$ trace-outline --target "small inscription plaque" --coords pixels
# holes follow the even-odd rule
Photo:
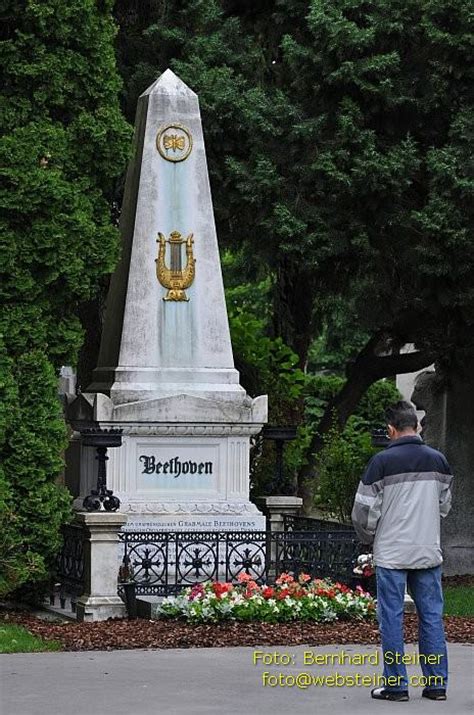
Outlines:
[[[266,525],[264,516],[260,514],[237,515],[221,514],[200,515],[196,514],[167,515],[157,515],[137,516],[131,515],[127,523],[121,530],[126,531],[207,531],[237,531],[260,530],[265,531]]]

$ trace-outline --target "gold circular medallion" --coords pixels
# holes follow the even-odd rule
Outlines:
[[[165,160],[173,162],[179,162],[184,161],[188,157],[192,150],[192,137],[188,129],[182,125],[177,123],[171,123],[160,129],[157,135],[156,144],[158,150],[160,154]]]

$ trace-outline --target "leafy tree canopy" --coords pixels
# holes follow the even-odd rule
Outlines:
[[[5,390],[6,405],[0,436],[3,470],[0,476],[0,494],[4,556],[1,562],[0,592],[4,593],[25,583],[45,580],[60,542],[60,526],[69,515],[70,496],[55,483],[63,467],[66,431],[58,396],[58,367],[64,362],[75,364],[84,334],[78,317],[82,303],[95,295],[102,276],[112,271],[118,255],[118,232],[114,224],[113,197],[126,160],[131,132],[121,113],[118,98],[121,82],[115,68],[113,40],[116,31],[111,15],[112,0],[41,0],[8,0],[2,6],[3,41],[0,48],[4,91],[0,114],[4,134],[0,146],[2,188],[0,193],[1,259],[2,270],[0,295],[4,305],[0,322],[0,388]]]
[[[472,181],[468,161],[472,124],[470,100],[470,3],[466,0],[412,0],[394,3],[390,0],[282,0],[277,3],[151,3],[141,15],[139,7],[124,18],[125,3],[118,3],[117,16],[123,25],[119,45],[122,71],[128,82],[127,107],[131,113],[137,93],[169,64],[200,94],[221,240],[231,245],[246,245],[249,255],[265,260],[277,274],[276,329],[305,362],[312,335],[333,296],[352,297],[355,321],[386,350],[410,341],[439,355],[472,347],[474,248],[468,232],[472,221]],[[133,50],[142,54],[136,65]]]
[[[115,29],[110,16],[111,2],[96,3],[91,0],[75,0],[65,3],[54,0],[38,3],[31,0],[11,0],[5,12],[6,37],[2,45],[1,54],[4,71],[4,98],[0,115],[5,134],[0,149],[4,182],[1,197],[2,219],[2,298],[6,304],[4,335],[13,352],[19,352],[32,346],[42,346],[56,365],[74,358],[82,339],[77,306],[95,293],[100,276],[113,270],[118,253],[118,233],[112,222],[110,204],[117,179],[124,169],[130,133],[118,106],[119,78],[115,70],[113,40]]]
[[[471,41],[472,13],[470,0],[287,0],[236,3],[232,0],[135,3],[119,0],[115,10],[121,29],[118,40],[119,66],[126,83],[125,108],[131,119],[138,94],[169,65],[200,95],[220,242],[244,253],[248,265],[266,265],[273,285],[273,336],[278,336],[298,354],[303,369],[314,356],[314,337],[335,324],[343,334],[345,317],[340,321],[340,307],[344,305],[356,330],[350,331],[354,349],[346,368],[347,380],[329,403],[308,449],[313,454],[322,448],[322,435],[331,429],[334,414],[342,426],[370,385],[382,377],[421,369],[435,361],[447,370],[462,367],[466,355],[474,353],[474,244],[472,240],[472,165],[469,160],[473,134]],[[412,342],[418,350],[412,355],[398,354],[403,344]]]

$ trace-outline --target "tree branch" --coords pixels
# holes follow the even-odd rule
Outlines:
[[[398,353],[391,355],[379,356],[372,354],[360,355],[356,360],[353,366],[357,372],[361,370],[367,373],[376,380],[400,374],[404,374],[418,371],[432,364],[437,357],[434,353],[427,351],[415,351],[411,353]]]
[[[390,336],[385,333],[379,332],[372,336],[354,361],[348,365],[346,370],[347,380],[339,392],[329,402],[313,436],[307,452],[307,463],[298,476],[299,491],[305,498],[307,509],[312,498],[312,490],[308,486],[308,481],[315,477],[318,454],[324,445],[324,437],[331,428],[335,420],[342,430],[347,421],[370,386],[378,380],[386,377],[418,371],[432,364],[437,357],[434,353],[427,351],[417,351],[410,353],[387,355],[377,355],[376,351],[385,348],[390,340]]]

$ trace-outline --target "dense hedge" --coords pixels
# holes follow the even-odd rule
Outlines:
[[[2,269],[0,294],[3,304],[0,326],[2,341],[0,386],[5,399],[0,436],[4,472],[0,475],[1,523],[5,545],[0,589],[4,593],[24,583],[44,580],[58,543],[59,526],[68,517],[70,497],[56,483],[62,469],[66,432],[57,395],[57,378],[59,365],[75,361],[84,336],[78,317],[81,303],[95,296],[101,276],[111,272],[118,257],[118,233],[110,213],[117,181],[124,169],[131,131],[119,111],[118,96],[121,85],[116,71],[113,44],[115,28],[111,18],[112,0],[71,0],[66,3],[56,0],[9,0],[5,15],[6,40],[1,47],[5,93],[0,116],[5,133],[0,148],[3,184],[0,196],[2,243],[0,256]]]

